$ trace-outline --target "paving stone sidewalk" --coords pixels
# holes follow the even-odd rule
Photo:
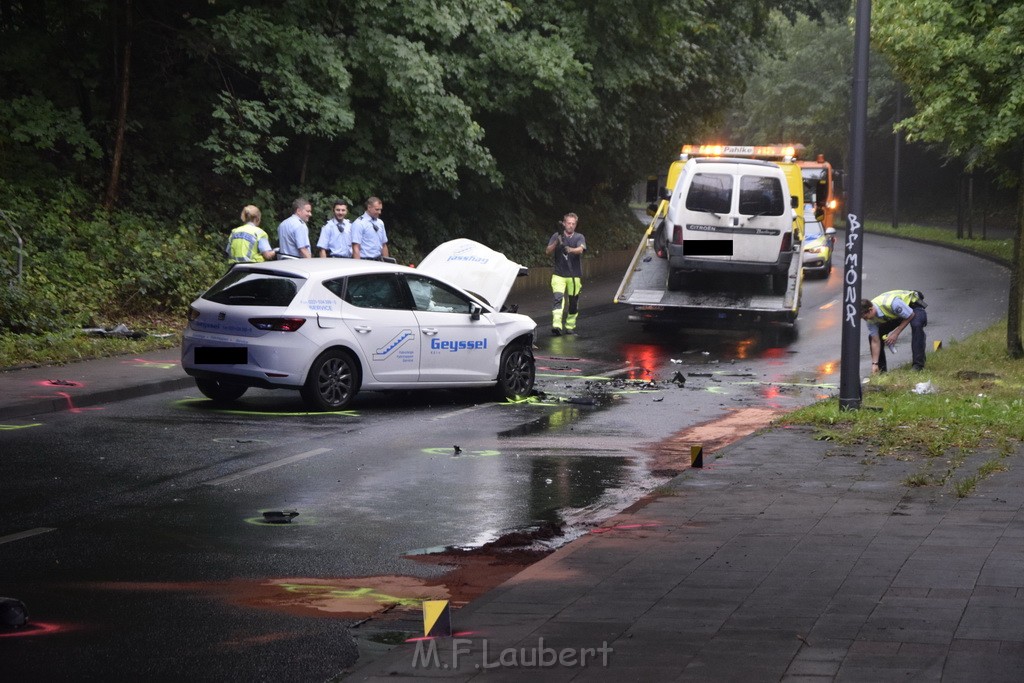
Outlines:
[[[925,465],[813,439],[810,430],[777,428],[750,437],[708,457],[704,469],[682,473],[650,503],[614,517],[594,532],[564,547],[453,615],[454,630],[468,635],[401,645],[377,659],[361,662],[345,680],[380,681],[401,678],[445,678],[457,680],[616,681],[1022,681],[1024,671],[1024,451],[1000,461],[1007,468],[981,480],[969,495],[957,498],[950,483],[971,476],[996,453],[982,451],[968,458],[944,486],[909,487],[905,482]],[[602,646],[612,649],[603,662]]]

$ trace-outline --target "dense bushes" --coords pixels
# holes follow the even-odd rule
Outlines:
[[[24,241],[23,272],[19,282],[16,272],[16,256],[11,233],[5,230],[5,247],[0,254],[0,274],[4,275],[0,291],[0,329],[11,332],[36,334],[74,327],[108,325],[126,317],[181,310],[224,271],[221,238],[203,234],[197,226],[177,225],[173,219],[156,218],[124,212],[109,213],[79,208],[92,206],[82,191],[65,187],[48,200],[34,199],[14,195],[9,186],[0,185],[0,204],[17,227]]]
[[[223,247],[228,230],[185,224],[173,217],[156,217],[123,211],[107,212],[94,208],[84,190],[63,186],[46,199],[28,197],[0,181],[0,206],[16,226],[24,241],[24,271],[18,283],[12,233],[5,231],[0,260],[0,330],[20,334],[40,334],[89,326],[107,326],[130,319],[163,313],[181,314],[198,294],[212,284],[225,270]],[[473,230],[457,222],[419,225],[434,239],[426,245],[408,237],[402,224],[388,223],[393,236],[393,253],[403,262],[415,262],[441,241],[466,234],[527,265],[547,264],[543,249],[560,216],[556,214],[539,217],[522,208],[516,213],[478,217]],[[641,228],[626,210],[608,203],[595,207],[570,207],[581,215],[581,231],[588,236],[592,253],[606,248],[633,247]],[[320,222],[311,220],[311,240],[317,240]]]

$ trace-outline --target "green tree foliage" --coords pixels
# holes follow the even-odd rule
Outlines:
[[[846,14],[813,20],[801,13],[785,19],[780,11],[774,18],[779,38],[777,44],[762,52],[754,71],[748,79],[742,103],[730,113],[729,122],[732,136],[749,144],[795,141],[806,145],[809,154],[823,154],[844,169],[849,149],[849,131],[853,46],[853,23]],[[891,71],[884,59],[874,56],[870,62],[868,109],[868,131],[877,138],[891,139],[892,97],[896,90]]]
[[[47,282],[101,280],[82,301],[153,301],[173,306],[210,282],[201,280],[221,263],[221,243],[243,204],[259,204],[271,237],[296,194],[314,198],[313,239],[335,196],[382,196],[395,252],[411,260],[448,238],[473,236],[525,262],[537,261],[548,234],[562,212],[576,210],[593,246],[632,244],[637,230],[621,209],[635,180],[713,123],[738,95],[757,55],[772,37],[771,10],[777,7],[820,15],[832,13],[846,0],[635,0],[216,0],[77,0],[2,0],[0,18],[0,206],[15,213],[31,251],[29,282],[50,297]],[[97,211],[106,187],[115,187],[113,212]],[[174,290],[165,275],[188,279]],[[198,267],[193,271],[177,260],[182,254]],[[86,317],[103,303],[82,304]]]
[[[874,40],[891,61],[899,78],[906,84],[917,111],[900,125],[910,141],[916,139],[943,145],[950,156],[965,160],[967,166],[1000,169],[1005,181],[1018,187],[1018,223],[1010,288],[1007,345],[1011,356],[1024,357],[1024,346],[1021,336],[1024,259],[1024,61],[1024,5],[1013,0],[878,0],[872,20]]]

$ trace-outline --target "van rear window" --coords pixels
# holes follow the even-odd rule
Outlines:
[[[731,208],[732,186],[732,176],[727,174],[703,173],[696,173],[693,178],[686,199],[685,205],[688,210],[721,214],[728,214]]]
[[[786,205],[785,199],[780,180],[774,177],[743,175],[740,181],[739,213],[745,215],[757,215],[780,216],[784,214]]]
[[[226,305],[239,305],[285,307],[289,305],[304,282],[304,278],[238,268],[236,267],[204,294],[203,299]]]

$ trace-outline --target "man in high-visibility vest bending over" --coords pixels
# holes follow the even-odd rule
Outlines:
[[[925,366],[925,356],[927,315],[923,292],[915,290],[893,290],[884,293],[870,300],[862,298],[860,304],[861,316],[868,324],[868,331],[872,363],[872,374],[887,371],[885,347],[895,350],[896,343],[901,333],[909,324],[912,335],[911,343],[912,367],[916,370],[923,370]]]

